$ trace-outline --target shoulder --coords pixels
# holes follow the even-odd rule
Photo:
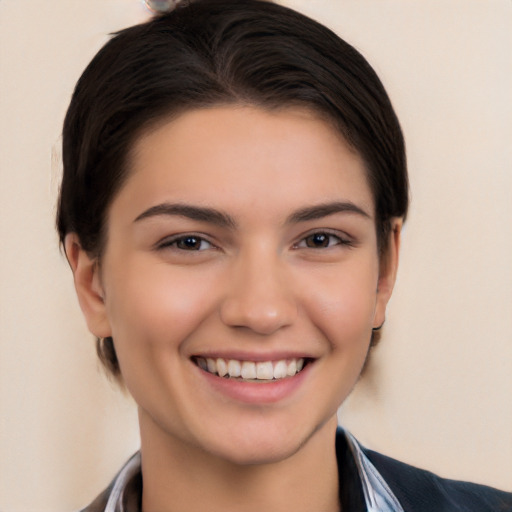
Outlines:
[[[126,512],[140,512],[141,508],[142,490],[142,484],[141,461],[140,452],[137,452],[127,461],[107,488],[91,503],[79,512],[115,512],[119,511]]]
[[[107,504],[113,488],[114,483],[113,481],[110,485],[87,506],[78,512],[104,512],[106,508]]]
[[[434,510],[438,512],[499,512],[512,511],[512,493],[501,491],[482,485],[442,478],[432,473],[401,462],[376,452],[362,448],[365,454],[389,486],[406,512],[430,512]]]

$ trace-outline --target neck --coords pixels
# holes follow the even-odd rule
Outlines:
[[[160,431],[150,418],[140,412],[143,489],[142,508],[143,512],[197,512],[201,511],[218,512],[229,510],[243,510],[247,512],[259,512],[263,510],[305,512],[337,512],[340,508],[338,494],[338,471],[335,450],[336,417],[330,420],[312,435],[298,451],[286,459],[268,464],[240,465],[205,452],[198,447],[183,443]]]

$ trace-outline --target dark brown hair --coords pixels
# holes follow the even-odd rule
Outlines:
[[[64,170],[58,206],[57,227],[62,244],[67,233],[74,232],[78,235],[82,248],[100,259],[106,236],[105,220],[109,206],[127,178],[130,151],[138,137],[156,123],[190,109],[226,104],[248,104],[268,109],[302,106],[314,111],[330,121],[365,162],[368,180],[375,203],[377,238],[381,254],[385,253],[392,217],[405,217],[408,205],[408,184],[404,143],[399,123],[381,81],[360,53],[324,26],[288,8],[260,0],[200,0],[182,4],[172,12],[157,16],[148,22],[119,31],[95,56],[78,81],[65,119],[63,131],[63,156]],[[113,375],[119,376],[119,367],[112,338],[98,340],[98,355]]]

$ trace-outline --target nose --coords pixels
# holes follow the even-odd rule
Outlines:
[[[245,328],[261,335],[269,335],[293,323],[297,314],[297,307],[287,275],[277,256],[260,256],[252,255],[252,257],[240,258],[234,265],[230,272],[227,292],[221,304],[220,313],[223,323],[230,327]]]

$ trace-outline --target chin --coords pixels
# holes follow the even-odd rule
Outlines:
[[[241,443],[233,444],[225,449],[218,450],[217,455],[231,463],[240,466],[263,465],[278,463],[287,459],[295,454],[299,450],[303,443],[294,443],[289,441],[284,444],[279,442],[274,443],[268,441],[260,442],[248,439],[247,442]]]
[[[263,422],[259,425],[255,424],[238,429],[236,433],[230,432],[228,436],[220,436],[213,440],[208,451],[221,458],[234,464],[242,466],[273,464],[286,460],[296,454],[309,440],[320,427],[300,428],[296,425],[287,428],[282,425],[273,425]]]

